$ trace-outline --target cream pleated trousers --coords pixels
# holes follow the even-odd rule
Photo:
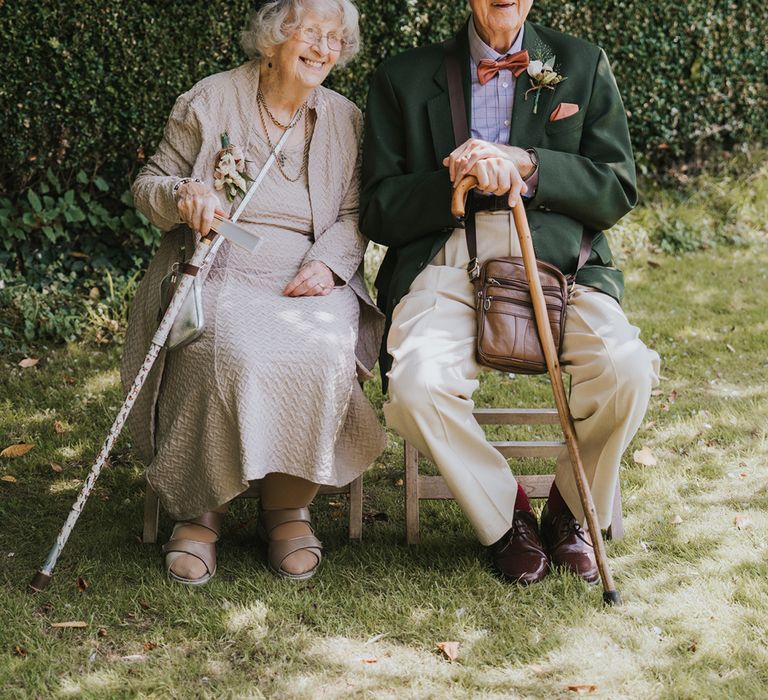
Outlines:
[[[389,401],[383,406],[387,424],[434,462],[484,545],[496,543],[511,526],[518,485],[505,459],[487,441],[483,431],[474,418],[472,396],[479,384],[477,377],[484,368],[475,360],[476,318],[473,289],[466,271],[468,256],[464,229],[456,229],[441,252],[417,277],[395,309],[387,343],[393,362],[389,375]],[[584,464],[601,527],[609,525],[621,457],[644,418],[652,388],[658,384],[659,356],[646,347],[614,298],[592,288],[577,285],[569,300],[561,359],[562,369],[571,376],[570,407]],[[511,211],[477,214],[478,257],[481,261],[494,256],[521,255]],[[558,456],[555,481],[567,505],[579,521],[585,520],[567,450]]]

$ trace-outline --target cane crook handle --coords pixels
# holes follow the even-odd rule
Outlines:
[[[472,175],[466,175],[458,184],[454,189],[451,202],[451,211],[454,217],[460,220],[464,218],[466,211],[466,197],[469,191],[478,186],[478,181],[476,177]]]

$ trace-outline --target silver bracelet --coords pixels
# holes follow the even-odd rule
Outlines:
[[[191,182],[197,182],[199,183],[203,181],[198,178],[184,177],[179,180],[172,188],[172,194],[175,200],[178,196],[178,191],[182,185],[187,184]]]

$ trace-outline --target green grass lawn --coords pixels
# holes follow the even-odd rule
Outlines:
[[[39,351],[36,367],[19,368],[20,356],[2,358],[0,382],[0,449],[18,441],[35,445],[24,457],[0,459],[0,697],[198,698],[564,698],[578,695],[567,686],[595,684],[594,698],[763,698],[768,692],[768,327],[768,247],[758,246],[718,249],[681,256],[636,257],[627,263],[627,312],[662,358],[663,379],[642,429],[625,456],[622,475],[626,538],[607,546],[624,607],[604,608],[599,591],[561,572],[526,590],[505,584],[490,574],[487,557],[453,502],[422,505],[422,544],[405,546],[401,446],[396,436],[366,477],[366,523],[362,545],[346,539],[346,512],[337,499],[319,498],[314,511],[319,533],[329,550],[319,575],[302,584],[278,580],[268,572],[255,530],[255,504],[236,502],[226,522],[216,578],[204,588],[190,589],[165,580],[158,545],[141,545],[142,472],[124,435],[96,487],[45,593],[31,595],[26,584],[44,559],[121,402],[117,371],[119,348],[82,345]],[[546,379],[486,376],[477,398],[479,405],[549,404]],[[459,659],[450,663],[435,648],[442,641],[460,641]],[[635,464],[632,452],[646,447],[656,459],[655,467]],[[85,628],[55,628],[52,622],[85,621]],[[377,384],[367,387],[378,409],[382,404]],[[161,539],[170,531],[168,518],[161,521]]]

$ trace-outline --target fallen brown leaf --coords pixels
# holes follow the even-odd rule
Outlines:
[[[633,459],[635,463],[645,466],[652,467],[657,465],[657,460],[650,449],[646,447],[641,448],[643,449],[637,450],[633,454]]]
[[[668,400],[670,403],[674,403],[678,397],[678,393],[677,390],[672,390],[668,396]]]
[[[66,621],[64,622],[51,623],[51,627],[56,628],[86,628],[88,624],[84,621]]]
[[[147,601],[141,600],[143,601],[139,601],[139,604],[142,609],[146,610],[150,609],[151,606],[150,605]]]
[[[100,637],[106,637],[108,633],[107,629],[102,627],[98,629],[97,634]]]
[[[157,644],[153,642],[149,641],[148,641],[144,643],[143,647],[145,652],[148,652],[154,650],[157,646]]]
[[[80,576],[78,576],[76,580],[76,587],[79,592],[84,592],[90,585],[87,580]]]
[[[13,651],[14,656],[23,657],[21,658],[28,656],[28,652],[27,649],[19,645],[15,645]]]
[[[77,383],[77,380],[73,377],[69,375],[63,375],[62,379],[64,383],[69,385],[73,385]]]
[[[61,464],[54,462],[50,462],[50,466],[53,471],[57,473],[61,473],[63,468]]]
[[[689,645],[688,650],[689,651],[693,653],[697,651],[697,643],[698,642],[694,641]]]
[[[53,429],[55,433],[60,434],[64,432],[64,428],[61,422],[62,421],[56,420],[53,425]]]
[[[11,483],[16,483],[17,481],[16,477],[9,475],[5,475],[1,477],[0,476],[0,481],[8,482]]]
[[[654,397],[663,395],[664,392],[660,389],[659,390],[658,388],[651,391],[651,396],[653,396]]]
[[[16,458],[24,455],[34,448],[34,444],[24,443],[19,443],[8,446],[0,452],[0,457],[7,458]]]
[[[675,515],[670,521],[670,524],[677,525],[678,525],[682,524],[683,520],[682,519],[679,515]]]
[[[394,483],[395,486],[397,487],[401,487],[405,484],[404,483],[403,479],[397,479]]]
[[[574,692],[579,695],[595,693],[597,690],[597,684],[574,684],[566,686],[568,691]]]
[[[23,358],[17,365],[23,368],[30,368],[39,363],[39,359],[35,358]]]
[[[460,643],[457,641],[446,641],[437,643],[437,647],[449,661],[453,662],[457,659],[459,655]]]
[[[740,530],[745,530],[751,528],[752,524],[751,520],[747,516],[739,515],[735,515],[734,522],[735,526]]]

